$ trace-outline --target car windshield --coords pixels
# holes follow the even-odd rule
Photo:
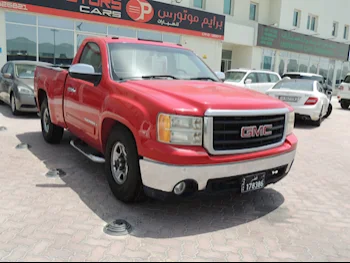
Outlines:
[[[323,77],[315,76],[300,75],[294,74],[288,74],[284,75],[284,77],[288,77],[292,79],[296,79],[313,80],[318,81],[321,85],[322,83],[323,85],[324,81]]]
[[[246,72],[239,71],[239,72],[237,71],[233,71],[235,72],[226,72],[225,75],[226,75],[226,79],[225,80],[229,82],[233,82],[237,83],[242,81],[242,80],[246,74]]]
[[[276,84],[273,88],[275,90],[283,90],[283,89],[287,90],[306,91],[313,91],[314,89],[314,81],[304,81],[292,80],[290,81],[282,81]]]
[[[170,79],[175,80],[179,79],[213,81],[220,81],[217,77],[203,61],[191,51],[174,47],[170,47],[142,44],[118,43],[109,43],[110,59],[113,80],[146,79]]]
[[[15,73],[17,78],[26,79],[32,79],[34,78],[35,68],[36,70],[36,65],[28,64],[17,64],[15,67]]]

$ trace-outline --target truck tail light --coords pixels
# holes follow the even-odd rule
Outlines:
[[[306,101],[305,105],[313,105],[317,104],[318,100],[319,99],[315,97],[311,97]]]

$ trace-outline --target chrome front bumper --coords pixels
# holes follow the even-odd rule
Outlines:
[[[168,165],[170,164],[161,163],[147,159],[140,160],[140,165],[143,184],[145,187],[169,193],[173,191],[175,186],[180,182],[187,180],[195,181],[198,185],[198,191],[206,190],[209,181],[215,179],[221,179],[234,177],[272,169],[286,165],[288,166],[286,172],[288,173],[295,158],[296,150],[283,154],[277,155],[266,158],[257,159],[241,162],[222,164],[208,165],[186,166]]]

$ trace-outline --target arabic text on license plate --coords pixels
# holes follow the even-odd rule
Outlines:
[[[257,174],[244,177],[242,181],[241,190],[242,193],[246,193],[259,190],[264,188],[265,186],[265,173],[259,173],[261,174]]]
[[[297,97],[284,96],[280,96],[279,99],[283,101],[290,102],[296,102],[300,99]]]

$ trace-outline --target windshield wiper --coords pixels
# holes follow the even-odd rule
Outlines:
[[[216,82],[218,81],[213,78],[209,77],[197,77],[195,78],[190,78],[190,80],[212,80],[212,81]]]
[[[177,77],[170,75],[146,75],[148,76],[143,76],[140,78],[145,79],[152,79],[165,78],[178,79]]]

